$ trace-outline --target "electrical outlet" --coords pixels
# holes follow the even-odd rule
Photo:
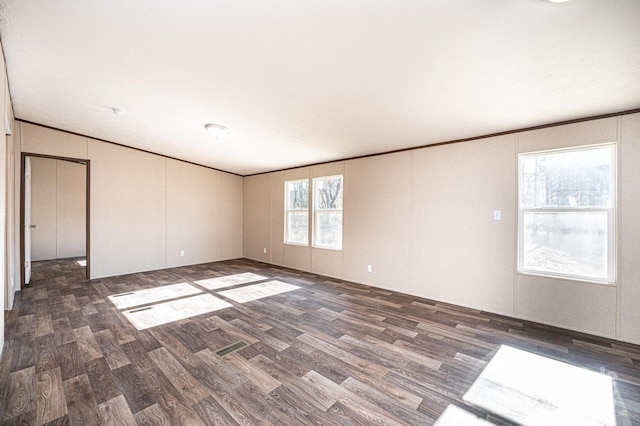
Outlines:
[[[185,256],[185,251],[183,250],[180,251],[180,256],[183,257]]]
[[[372,272],[372,265],[367,265],[367,272],[370,273]]]
[[[267,252],[267,248],[265,248],[267,247],[263,248],[263,253],[266,254]]]
[[[499,210],[494,210],[493,215],[493,220],[497,221],[501,220],[501,211]]]

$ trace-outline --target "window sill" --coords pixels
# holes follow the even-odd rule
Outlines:
[[[336,248],[321,246],[314,246],[311,248],[316,249],[328,250],[333,251],[340,252],[342,251],[342,247],[340,248]]]
[[[300,243],[284,242],[284,245],[287,245],[299,247],[309,247],[309,244],[307,243]]]

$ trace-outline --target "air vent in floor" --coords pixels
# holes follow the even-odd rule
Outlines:
[[[245,341],[240,341],[233,344],[219,350],[214,353],[219,357],[222,357],[229,354],[234,352],[248,345]]]

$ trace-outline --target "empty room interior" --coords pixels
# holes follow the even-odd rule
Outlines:
[[[36,1],[0,0],[0,241],[0,306],[0,424],[32,425],[640,425],[640,4],[637,0],[329,1]]]

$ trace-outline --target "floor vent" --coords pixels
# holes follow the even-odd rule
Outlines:
[[[234,352],[248,345],[245,341],[240,341],[233,344],[223,348],[215,352],[215,353],[218,357],[222,357],[229,354]]]

